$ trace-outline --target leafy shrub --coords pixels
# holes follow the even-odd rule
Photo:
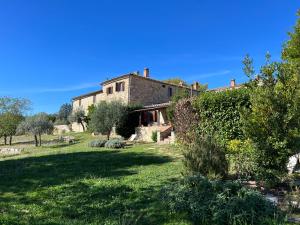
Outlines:
[[[228,168],[228,164],[225,156],[225,152],[215,141],[212,137],[208,136],[196,138],[194,143],[188,146],[184,147],[183,151],[184,159],[184,164],[186,168],[188,173],[199,173],[206,176],[214,176],[223,177],[226,175]]]
[[[104,147],[107,141],[105,140],[94,140],[89,143],[89,147]]]
[[[158,132],[157,131],[153,131],[151,137],[151,139],[154,141],[152,142],[157,142],[157,134]]]
[[[239,178],[249,178],[255,174],[255,171],[257,167],[255,157],[255,152],[254,145],[251,140],[248,139],[244,141],[235,139],[228,142],[227,149],[227,153],[228,153],[231,165],[231,169],[235,171],[237,174]]]
[[[116,149],[120,148],[124,148],[125,145],[123,140],[121,139],[110,139],[112,140],[108,140],[105,144],[105,148],[112,148]]]
[[[142,108],[142,106],[133,104],[131,105],[125,106],[126,108],[124,113],[116,127],[116,131],[118,135],[120,135],[125,138],[129,138],[131,135],[135,133],[135,128],[138,127],[139,123],[139,112],[135,112],[133,111]]]
[[[243,124],[241,118],[241,112],[243,108],[247,108],[250,104],[249,95],[249,91],[245,88],[241,88],[239,89],[231,90],[219,92],[206,92],[202,94],[197,97],[193,104],[200,119],[198,126],[200,133],[205,134],[209,134],[215,136],[218,142],[224,146],[226,146],[228,141],[235,139],[244,139]]]
[[[244,225],[248,224],[255,225],[284,224],[284,215],[275,205],[258,192],[244,187],[239,182],[225,181],[211,181],[202,176],[194,175],[195,176],[190,176],[176,183],[169,186],[163,190],[163,198],[169,209],[174,213],[186,216],[195,224],[213,225],[224,225],[229,224]]]

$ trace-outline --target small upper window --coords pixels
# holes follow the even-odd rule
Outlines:
[[[96,101],[96,95],[94,95],[93,98],[93,102],[95,105]]]
[[[169,87],[168,90],[168,96],[171,97],[173,96],[173,91],[172,87]]]
[[[81,106],[81,99],[79,99],[79,106]]]
[[[113,87],[108,87],[106,90],[107,94],[112,94],[113,92]]]
[[[125,82],[117,82],[116,85],[116,91],[118,92],[125,91]]]
[[[165,85],[163,83],[162,87],[165,88]]]

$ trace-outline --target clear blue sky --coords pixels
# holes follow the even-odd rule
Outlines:
[[[191,83],[195,80],[209,84],[209,88],[228,85],[231,78],[236,78],[237,82],[245,81],[241,61],[244,55],[248,52],[255,60],[256,65],[263,63],[264,55],[268,51],[272,54],[274,59],[279,59],[282,45],[296,20],[296,12],[300,7],[300,0],[213,0],[114,0],[81,1],[69,0],[18,0],[0,1],[0,96],[25,97],[33,102],[33,112],[56,112],[61,104],[71,101],[71,97],[99,89],[99,83],[108,78],[149,67],[151,76],[158,79],[165,79],[171,77],[180,77]]]

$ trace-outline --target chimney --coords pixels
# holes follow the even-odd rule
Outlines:
[[[183,86],[183,82],[181,80],[179,83],[179,86]]]
[[[230,88],[234,88],[236,85],[235,79],[232,79],[230,82]]]
[[[149,68],[144,68],[144,72],[143,75],[145,78],[149,78],[150,75]]]

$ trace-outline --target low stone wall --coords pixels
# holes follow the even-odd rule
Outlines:
[[[72,131],[77,132],[83,132],[83,130],[82,125],[76,122],[75,122],[71,124],[71,127]],[[85,126],[86,128],[86,124],[84,124]]]
[[[60,135],[65,133],[69,133],[71,130],[69,126],[67,125],[55,125],[54,128],[54,132],[52,133]]]
[[[0,156],[12,155],[16,155],[21,154],[22,149],[12,148],[0,148]]]
[[[136,130],[137,137],[136,138],[137,141],[152,142],[153,142],[152,137],[152,133],[155,132],[159,131],[160,129],[160,127],[158,126],[140,126],[142,127],[137,127]]]

